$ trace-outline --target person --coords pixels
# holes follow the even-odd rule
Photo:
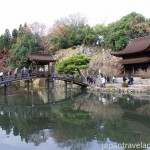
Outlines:
[[[11,68],[8,72],[8,78],[11,78],[12,74]]]
[[[93,84],[93,78],[94,77],[90,76],[90,84]]]
[[[28,76],[31,77],[32,71],[32,69],[30,67],[28,71]]]
[[[89,78],[91,77],[87,76],[87,81],[89,84]]]
[[[103,77],[101,78],[103,87],[105,87],[106,80],[105,77]]]
[[[130,86],[131,82],[131,76],[129,74],[128,79],[128,83]]]
[[[25,77],[26,73],[26,68],[24,66],[23,70],[25,71],[23,72]]]
[[[42,76],[43,76],[43,71],[44,71],[42,67],[40,67],[39,70],[39,75]]]
[[[130,81],[132,85],[134,80],[133,77],[133,76],[131,76],[130,80],[132,81]]]
[[[116,80],[114,76],[112,78],[112,82],[115,83],[116,83]]]
[[[16,68],[14,72],[15,80],[17,78],[18,70],[18,68]]]
[[[127,79],[126,76],[123,76],[123,82],[126,82]]]
[[[90,75],[88,79],[90,85],[91,84],[93,83],[93,79]]]
[[[21,77],[25,76],[24,75],[24,68],[22,68],[21,71]]]
[[[132,85],[134,80],[133,81],[133,76],[129,76],[129,81],[127,82],[131,85]]]
[[[3,79],[4,73],[2,72],[0,72],[0,77],[2,82],[4,78]]]
[[[96,79],[97,78],[93,77],[93,83],[96,84]]]
[[[41,66],[39,69],[40,72],[43,72],[43,68]]]
[[[106,76],[105,78],[107,83],[111,82],[110,81],[110,80],[109,76]]]

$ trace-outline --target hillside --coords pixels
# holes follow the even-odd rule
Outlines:
[[[90,57],[91,59],[89,66],[89,69],[85,71],[84,72],[83,70],[84,74],[94,75],[98,75],[100,73],[104,74],[102,75],[107,75],[111,73],[112,74],[117,75],[118,71],[117,69],[121,66],[117,66],[118,64],[118,58],[111,55],[109,54],[110,50],[107,50],[101,49],[97,47],[86,47],[83,45],[81,46],[79,46],[74,49],[70,48],[66,49],[63,49],[57,52],[54,56],[54,58],[58,60],[58,62],[60,61],[68,58],[75,55],[83,54]]]

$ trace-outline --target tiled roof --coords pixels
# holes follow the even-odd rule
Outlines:
[[[31,61],[36,61],[49,62],[55,62],[56,61],[51,55],[47,53],[48,54],[44,53],[31,53],[30,55],[29,53],[28,60]]]
[[[111,52],[111,54],[115,56],[122,57],[124,55],[130,54],[134,54],[145,51],[150,51],[150,36],[146,36],[148,37],[142,37],[131,40],[129,44],[128,44],[126,48],[121,51],[117,52]]]
[[[127,64],[132,64],[143,63],[150,62],[150,57],[142,57],[138,58],[126,59],[124,59],[119,61],[120,63],[124,65]]]

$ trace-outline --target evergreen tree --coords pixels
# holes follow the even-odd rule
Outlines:
[[[37,51],[41,50],[41,44],[40,37],[36,34],[29,33],[22,35],[18,41],[17,43],[12,45],[12,50],[11,48],[8,60],[11,65],[15,68],[16,67],[20,68],[24,66],[25,60],[26,60],[29,53],[34,52],[39,52]]]
[[[77,56],[73,56],[69,58],[58,63],[55,69],[56,72],[61,73],[68,74],[72,74],[72,75],[76,73],[77,71],[81,77],[84,77],[82,73],[81,74],[81,69],[85,69],[88,68],[88,63],[90,62],[90,58],[83,55],[75,55]]]

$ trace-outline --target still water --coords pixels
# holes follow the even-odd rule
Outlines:
[[[129,149],[148,150],[150,146],[150,101],[148,95],[137,94],[127,95],[129,94],[105,93],[99,93],[95,94],[84,91],[70,91],[66,92],[59,88],[58,88],[53,91],[47,91],[47,89],[40,90],[29,93],[23,89],[17,88],[14,90],[10,90],[9,95],[5,95],[1,89],[0,98],[0,149],[5,150],[109,150],[120,150]]]

